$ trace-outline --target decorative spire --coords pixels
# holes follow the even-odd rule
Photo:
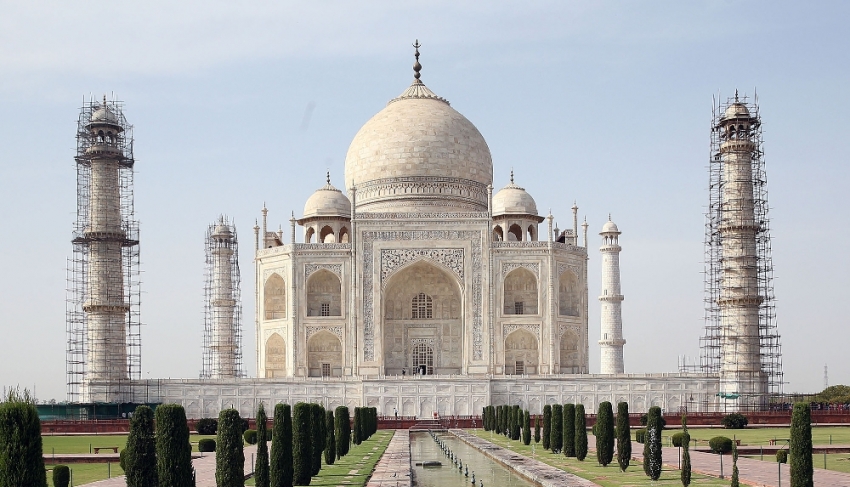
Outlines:
[[[330,184],[330,178],[329,169],[326,174],[326,181],[329,186]]]
[[[415,48],[415,57],[416,61],[413,67],[415,73],[414,78],[419,81],[421,75],[420,74],[422,67],[419,61],[420,54],[418,49],[422,45],[418,42],[417,38],[415,42],[412,46]]]
[[[510,174],[510,183],[513,184],[514,184],[514,172],[512,167]]]
[[[608,220],[609,222],[612,221],[611,217],[611,213],[609,212],[608,216]]]
[[[739,98],[738,91],[736,88],[735,93],[735,102],[737,103],[739,102]]]

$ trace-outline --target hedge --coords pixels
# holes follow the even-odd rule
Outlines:
[[[216,452],[216,440],[211,438],[203,438],[198,441],[198,452]]]
[[[745,428],[748,424],[748,419],[744,415],[737,413],[733,413],[722,417],[721,424],[727,429],[741,429]]]
[[[68,466],[64,465],[55,465],[53,468],[52,479],[53,483],[53,487],[68,487],[70,482],[70,470]]]

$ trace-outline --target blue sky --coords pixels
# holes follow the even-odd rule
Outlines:
[[[823,366],[829,365],[830,384],[850,383],[846,346],[850,339],[843,303],[848,291],[848,219],[846,154],[850,153],[848,38],[849,4],[837,2],[543,2],[527,3],[273,2],[238,5],[228,2],[3,2],[0,10],[0,201],[6,234],[0,254],[0,329],[5,343],[0,370],[0,384],[35,387],[39,398],[65,398],[65,270],[75,212],[74,136],[77,113],[84,97],[115,93],[135,127],[136,211],[141,224],[143,285],[143,377],[197,377],[201,363],[203,244],[205,227],[223,212],[235,218],[241,239],[246,366],[254,373],[252,229],[265,200],[271,225],[288,227],[290,211],[299,216],[310,193],[324,184],[324,171],[341,187],[345,152],[357,129],[411,82],[412,40],[421,41],[422,80],[477,126],[493,151],[495,188],[507,185],[510,167],[544,212],[550,207],[562,229],[570,224],[573,199],[591,226],[590,293],[591,371],[598,371],[599,291],[598,232],[610,212],[621,230],[626,372],[674,372],[679,355],[696,357],[703,324],[702,258],[712,97],[758,92],[763,120],[776,280],[777,312],[788,391],[816,391],[823,387]]]

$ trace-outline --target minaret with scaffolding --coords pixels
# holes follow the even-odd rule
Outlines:
[[[735,97],[714,107],[711,133],[710,196],[706,228],[706,334],[701,340],[701,366],[704,372],[720,374],[719,406],[724,409],[757,410],[766,406],[768,394],[782,392],[782,372],[780,338],[776,325],[766,180],[762,147],[761,121],[757,102],[749,103],[736,92]]]
[[[73,257],[68,261],[67,356],[68,401],[92,402],[96,401],[117,402],[130,400],[129,381],[140,377],[140,337],[139,246],[138,223],[134,218],[133,185],[134,164],[132,126],[127,123],[121,102],[107,101],[105,95],[102,102],[91,100],[82,107],[78,121],[76,161],[77,175],[77,217],[73,230]]]
[[[209,379],[216,379],[242,377],[246,374],[242,370],[240,276],[238,261],[238,242],[235,225],[222,215],[215,224],[209,225],[206,237],[205,312],[205,321],[203,351],[203,365],[200,378]]]

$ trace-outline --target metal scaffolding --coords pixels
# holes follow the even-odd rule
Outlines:
[[[77,201],[77,217],[73,227],[73,253],[67,264],[66,328],[68,339],[66,354],[67,394],[69,401],[77,402],[126,400],[130,392],[128,381],[141,378],[140,283],[139,227],[134,215],[133,181],[134,177],[133,132],[123,113],[123,102],[107,101],[105,96],[102,101],[88,100],[81,109],[78,120],[76,139]]]
[[[235,225],[225,216],[220,216],[217,222],[210,225],[207,230],[205,250],[206,260],[204,292],[205,296],[202,368],[199,378],[210,379],[241,377],[247,376],[243,370],[241,345],[242,337],[241,306],[241,281],[238,260],[238,240]]]
[[[721,400],[735,400],[735,409],[753,409],[765,407],[768,394],[781,394],[783,389],[780,336],[776,325],[775,302],[768,211],[767,191],[761,122],[757,99],[750,102],[736,93],[735,97],[713,104],[709,168],[709,203],[706,216],[705,251],[705,332],[700,341],[700,369],[704,372],[721,375]]]

